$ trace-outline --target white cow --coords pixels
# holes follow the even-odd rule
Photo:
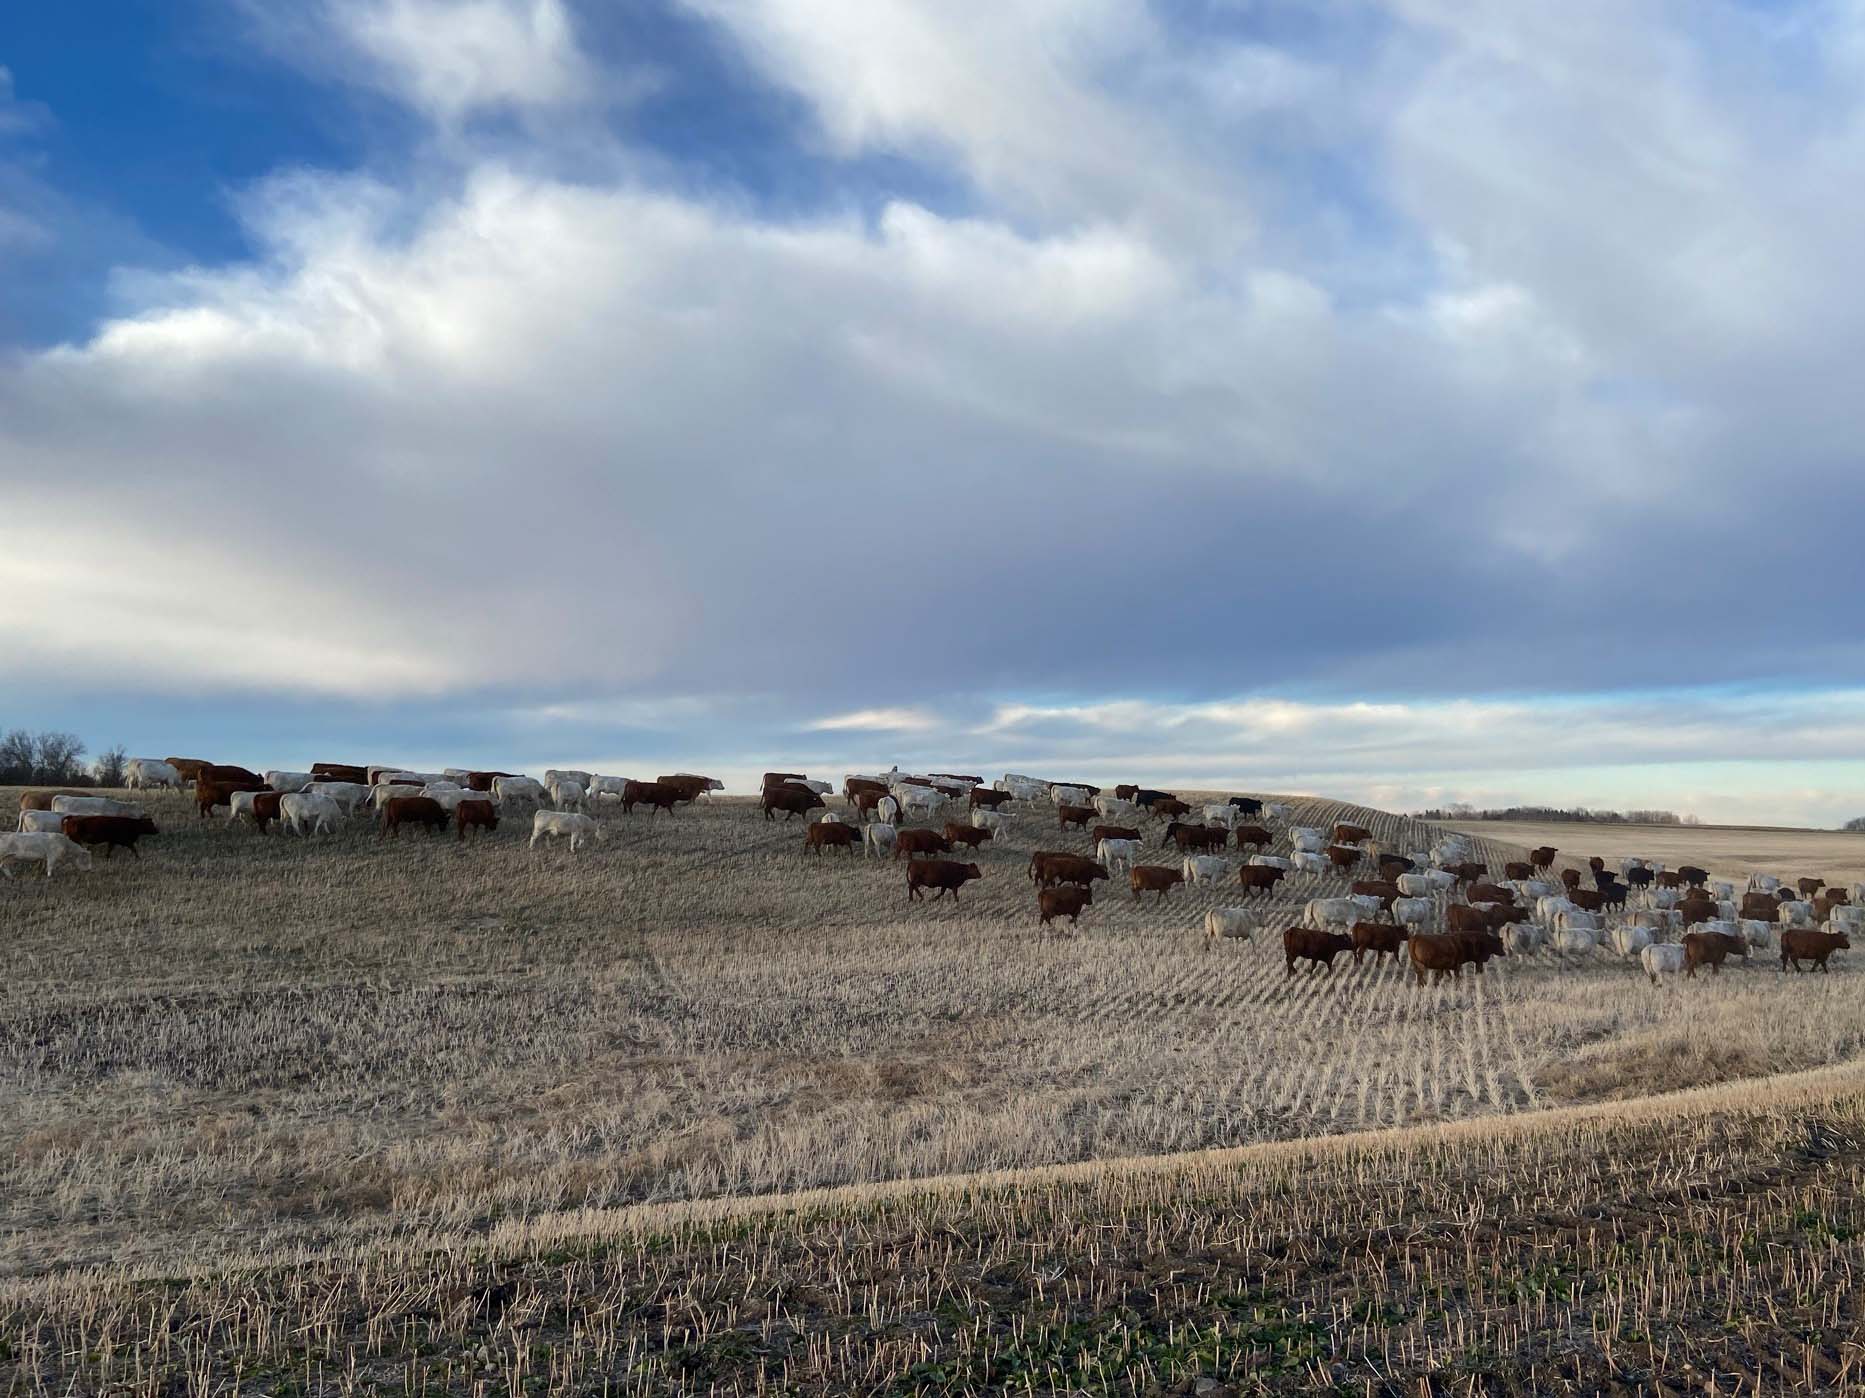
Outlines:
[[[1682,899],[1679,890],[1650,887],[1645,892],[1646,906],[1664,909],[1675,908]]]
[[[1795,900],[1781,903],[1777,910],[1777,924],[1786,927],[1812,927],[1812,905],[1805,901]]]
[[[1648,945],[1639,952],[1640,963],[1653,984],[1658,984],[1661,975],[1676,975],[1684,969],[1686,962],[1686,949],[1682,944],[1661,942]]]
[[[1092,804],[1097,814],[1104,819],[1124,818],[1136,814],[1138,809],[1132,802],[1111,795],[1103,794],[1094,797]]]
[[[306,793],[325,796],[333,800],[346,815],[353,816],[371,801],[372,792],[370,787],[359,783],[328,781],[312,782]]]
[[[41,832],[62,833],[63,821],[67,818],[63,813],[55,811],[24,810],[19,813],[17,829],[23,832]]]
[[[62,814],[91,816],[102,815],[139,818],[145,815],[144,808],[138,804],[118,801],[109,798],[68,796],[53,797],[51,804],[52,811]]]
[[[51,878],[56,867],[67,859],[74,861],[79,868],[89,868],[93,862],[90,851],[58,832],[24,832],[0,834],[0,874],[9,879],[13,878],[12,865],[16,863],[44,863],[46,879]]]
[[[846,824],[842,813],[828,809],[824,809],[816,812],[811,818],[811,824],[835,823],[840,824]]]
[[[1117,866],[1124,866],[1130,871],[1141,854],[1141,841],[1129,839],[1104,839],[1096,845],[1096,860],[1106,866],[1111,875]]]
[[[1552,896],[1563,896],[1563,886],[1557,882],[1537,879],[1518,881],[1518,890],[1523,897],[1538,898]]]
[[[1616,952],[1623,957],[1630,957],[1639,953],[1646,947],[1652,945],[1655,940],[1650,929],[1636,925],[1628,924],[1613,928],[1610,933],[1611,942]]]
[[[991,810],[981,808],[970,812],[970,823],[973,828],[989,831],[994,840],[1002,840],[1008,832],[1008,823],[1003,816]]]
[[[1186,856],[1182,862],[1182,873],[1187,884],[1203,882],[1221,882],[1229,878],[1230,868],[1228,861],[1219,856]]]
[[[902,816],[922,815],[927,818],[935,817],[944,805],[947,798],[935,789],[913,786],[902,786],[893,793]]]
[[[1581,929],[1564,929],[1554,932],[1552,943],[1554,950],[1563,954],[1585,955],[1596,951],[1598,944],[1596,933]]]
[[[263,793],[249,791],[231,792],[229,802],[229,813],[227,819],[229,825],[242,818],[257,822],[254,806],[255,797]],[[417,793],[419,789],[411,789]]]
[[[1093,794],[1080,786],[1056,785],[1050,788],[1051,800],[1057,805],[1074,805],[1079,806],[1088,804]]]
[[[1576,908],[1558,912],[1554,919],[1554,925],[1560,931],[1586,931],[1597,934],[1601,929],[1602,924],[1600,915]]]
[[[1260,914],[1250,908],[1232,906],[1216,908],[1206,911],[1205,928],[1208,945],[1221,938],[1248,941],[1261,924]]]
[[[1854,904],[1865,904],[1865,882],[1856,882],[1852,885],[1850,897]]]
[[[1296,852],[1307,853],[1320,853],[1325,846],[1325,838],[1320,831],[1306,827],[1298,827],[1290,831],[1291,846]]]
[[[131,758],[125,765],[126,785],[131,789],[141,789],[155,787],[181,788],[183,782],[178,770],[170,764],[161,760],[145,758]]]
[[[385,810],[389,801],[396,798],[421,795],[423,790],[422,786],[409,783],[385,783],[377,783],[371,790],[371,803],[377,811]],[[235,793],[236,798],[241,794]]]
[[[1035,801],[1045,798],[1048,794],[1047,784],[1032,779],[1007,776],[995,784],[998,790],[1010,795],[1014,800],[1027,801]]]
[[[1319,853],[1298,850],[1292,857],[1294,871],[1317,875],[1326,875],[1330,870],[1330,864],[1326,856]]]
[[[1248,858],[1247,863],[1252,866],[1277,868],[1287,871],[1293,871],[1295,866],[1291,857],[1266,854],[1254,854]]]
[[[385,771],[378,775],[376,784],[390,783],[412,785],[419,787],[432,783],[450,780],[444,773],[421,772],[402,769]]]
[[[1239,808],[1226,804],[1220,805],[1207,805],[1202,808],[1202,818],[1207,825],[1220,825],[1228,830],[1234,830],[1242,813]]]
[[[1747,892],[1775,893],[1780,888],[1780,880],[1774,876],[1758,873],[1751,873],[1747,882]],[[1855,885],[1855,887],[1865,887],[1865,885]]]
[[[594,774],[574,769],[546,769],[543,780],[547,788],[554,782],[561,779],[567,779],[575,781],[587,789]]]
[[[829,795],[833,793],[834,789],[830,783],[822,781],[807,779],[795,784],[800,785],[818,795]]]
[[[462,802],[470,800],[491,800],[490,796],[486,793],[455,787],[428,787],[423,790],[422,794],[434,800],[449,814],[453,813]]]
[[[1260,814],[1266,818],[1286,821],[1289,817],[1290,812],[1289,808],[1285,803],[1271,802],[1264,802]]]
[[[532,778],[524,776],[494,778],[493,795],[501,804],[511,801],[526,801],[541,805],[546,799],[547,793],[541,783]]]
[[[587,811],[587,798],[585,784],[567,776],[559,776],[549,788],[553,804],[562,810]]]
[[[1850,904],[1839,904],[1832,907],[1828,917],[1829,931],[1851,933],[1865,930],[1865,906],[1858,906]]]
[[[1628,914],[1625,920],[1627,924],[1648,928],[1655,932],[1676,929],[1681,926],[1682,914],[1674,910],[1638,910]]]
[[[284,794],[280,799],[280,816],[283,826],[299,836],[319,833],[336,834],[343,814],[336,801],[328,796],[310,792]]]
[[[1718,881],[1713,883],[1712,890],[1716,899],[1720,901],[1733,901],[1736,896],[1734,884],[1730,882]]]
[[[1401,873],[1394,882],[1402,894],[1412,897],[1429,897],[1435,890],[1434,884],[1427,875],[1415,872]]]
[[[892,823],[874,822],[866,826],[863,836],[865,851],[868,856],[884,858],[892,854],[897,840],[897,829]]]
[[[595,775],[587,786],[587,793],[592,805],[597,803],[601,796],[611,796],[620,801],[629,778]]]
[[[1545,945],[1546,939],[1544,932],[1532,923],[1513,923],[1502,926],[1501,935],[1505,947],[1510,954],[1519,955],[1533,954]]]
[[[1761,920],[1749,919],[1739,919],[1738,923],[1741,935],[1752,949],[1766,949],[1772,944],[1772,930],[1769,924]]]
[[[900,812],[900,803],[892,796],[884,796],[879,799],[874,808],[875,818],[880,822],[891,825],[897,825]]]
[[[1717,933],[1743,941],[1746,946],[1746,940],[1741,930],[1739,920],[1718,918],[1704,921],[1698,924],[1694,930]]]
[[[1421,930],[1430,922],[1435,912],[1435,903],[1431,898],[1401,897],[1393,901],[1392,912],[1394,923]]]
[[[1322,930],[1329,926],[1336,926],[1347,930],[1355,921],[1376,917],[1382,906],[1381,899],[1370,895],[1311,899],[1304,905],[1301,926],[1314,930]]]
[[[303,792],[315,779],[314,775],[308,772],[301,772],[273,769],[261,773],[263,780],[275,791],[285,793]]]
[[[539,810],[534,815],[530,847],[535,849],[539,840],[548,836],[568,837],[571,852],[575,852],[589,839],[604,840],[606,836],[600,824],[588,815],[570,812]]]
[[[1578,906],[1565,896],[1544,896],[1537,899],[1535,906],[1535,921],[1544,924],[1551,924],[1562,912],[1579,911]]]

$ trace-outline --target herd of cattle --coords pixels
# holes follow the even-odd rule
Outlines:
[[[1751,875],[1742,891],[1688,864],[1675,870],[1637,858],[1553,871],[1558,851],[1545,847],[1495,873],[1462,835],[1445,835],[1430,850],[1390,851],[1361,826],[1338,822],[1330,830],[1291,825],[1287,806],[1245,795],[1196,806],[1169,792],[1131,785],[1102,788],[1009,774],[993,783],[959,773],[904,774],[898,771],[845,778],[840,809],[830,809],[833,786],[794,772],[766,772],[759,801],[764,819],[806,817],[804,853],[861,849],[870,857],[906,860],[907,899],[952,897],[983,874],[979,864],[946,857],[1005,839],[1008,809],[1053,813],[1059,831],[1085,836],[1090,853],[1038,848],[1027,862],[1040,926],[1078,925],[1098,883],[1123,873],[1132,897],[1164,900],[1178,884],[1236,883],[1244,897],[1272,893],[1285,878],[1347,881],[1346,891],[1307,898],[1299,923],[1281,933],[1288,974],[1305,961],[1332,971],[1337,956],[1404,957],[1422,984],[1512,953],[1591,954],[1603,946],[1639,962],[1651,979],[1710,968],[1778,944],[1782,969],[1826,965],[1865,924],[1865,883],[1846,891],[1816,879]],[[497,830],[504,814],[529,811],[532,846],[558,836],[574,851],[604,833],[592,811],[603,803],[667,813],[723,788],[716,779],[682,772],[645,781],[553,768],[539,780],[517,773],[456,769],[430,774],[389,766],[316,763],[309,772],[265,771],[176,757],[127,763],[130,789],[191,788],[198,818],[225,807],[229,823],[249,821],[263,834],[274,822],[300,837],[337,832],[345,822],[371,812],[383,840],[409,825],[457,837]],[[11,879],[15,864],[89,864],[92,850],[130,849],[157,827],[137,803],[73,791],[30,791],[21,795],[18,832],[0,835],[0,873]],[[1210,909],[1204,929],[1208,940],[1250,940],[1265,920],[1250,902]],[[1175,863],[1143,862],[1148,837],[1178,857]]]

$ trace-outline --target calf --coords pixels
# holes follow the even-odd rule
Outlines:
[[[1598,913],[1604,910],[1608,896],[1602,891],[1573,888],[1567,896],[1576,906],[1585,911]],[[1620,888],[1619,895],[1619,903],[1623,907],[1624,893]]]
[[[1686,978],[1694,978],[1698,965],[1708,965],[1713,974],[1719,974],[1723,961],[1732,954],[1746,960],[1748,956],[1748,943],[1741,937],[1713,931],[1694,931],[1686,934],[1683,939],[1686,955]]]
[[[1781,964],[1784,972],[1791,963],[1795,972],[1801,972],[1801,960],[1809,960],[1821,971],[1830,974],[1827,961],[1832,952],[1851,948],[1848,937],[1842,933],[1830,933],[1800,929],[1786,929],[1780,933]]]
[[[1682,865],[1677,871],[1684,880],[1686,884],[1692,887],[1701,887],[1710,880],[1708,871],[1698,866]]]
[[[1352,868],[1362,859],[1362,850],[1351,846],[1337,845],[1329,845],[1324,852],[1328,860],[1336,869],[1344,871]]]
[[[1364,952],[1371,950],[1379,957],[1391,953],[1396,959],[1409,935],[1404,927],[1375,922],[1360,921],[1354,924],[1351,930],[1354,963],[1360,965]]]
[[[61,834],[76,843],[88,847],[104,846],[108,860],[116,847],[126,847],[138,858],[137,841],[145,835],[155,835],[159,833],[154,821],[147,817],[97,816],[63,816],[61,823]]]
[[[1291,926],[1285,929],[1283,940],[1287,975],[1292,977],[1298,960],[1305,960],[1321,964],[1331,976],[1333,957],[1353,949],[1353,940],[1348,934],[1314,930]]]
[[[464,800],[455,805],[454,818],[459,842],[464,844],[468,827],[491,832],[498,828],[499,817],[497,805],[489,800]]]
[[[974,850],[980,845],[993,839],[993,833],[989,828],[972,826],[968,823],[947,822],[944,827],[945,836],[952,846],[962,845]]]
[[[894,856],[897,861],[902,855],[912,856],[949,853],[953,847],[951,841],[938,832],[927,829],[901,829],[897,835]]]
[[[448,814],[438,801],[428,797],[416,796],[403,796],[390,798],[385,804],[381,813],[379,838],[385,839],[398,833],[402,824],[419,824],[434,833],[443,833],[448,823]]]
[[[1825,881],[1821,878],[1813,877],[1805,877],[1797,880],[1797,887],[1803,897],[1808,898],[1818,894],[1825,885]]]
[[[923,899],[923,890],[930,887],[936,890],[934,902],[949,892],[955,904],[959,901],[958,892],[964,883],[981,878],[983,873],[977,863],[964,864],[949,860],[914,858],[909,863],[907,878],[908,897],[910,901]]]
[[[841,847],[852,856],[856,845],[861,841],[861,832],[855,828],[832,820],[810,824],[806,834],[805,851],[820,855],[824,848]]]
[[[1056,807],[1059,829],[1065,829],[1072,825],[1080,829],[1086,830],[1090,821],[1094,820],[1097,814],[1092,807],[1063,804]]]
[[[1057,887],[1040,889],[1039,894],[1039,923],[1047,927],[1055,917],[1066,916],[1072,925],[1077,924],[1080,913],[1092,903],[1092,886],[1066,885]]]
[[[1361,843],[1371,838],[1370,831],[1356,824],[1341,822],[1333,827],[1331,839],[1333,843],[1345,845]]]
[[[237,781],[217,781],[203,776],[196,779],[195,796],[198,817],[204,819],[217,807],[230,805],[233,794],[246,791],[261,792],[266,789],[264,783],[255,779],[249,782]]]
[[[1162,902],[1172,887],[1183,882],[1184,876],[1182,870],[1162,866],[1136,865],[1129,872],[1129,883],[1133,898],[1137,901],[1144,891],[1154,891]]]
[[[1251,891],[1273,892],[1277,882],[1287,877],[1287,870],[1265,866],[1244,865],[1239,871],[1239,882],[1244,889]]]

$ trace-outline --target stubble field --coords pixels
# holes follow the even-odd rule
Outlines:
[[[165,833],[138,863],[120,854],[85,874],[0,884],[0,1270],[31,1276],[91,1263],[172,1274],[263,1258],[463,1245],[559,1213],[1134,1156],[1491,1115],[1836,1063],[1865,1043],[1865,996],[1845,955],[1831,977],[1785,976],[1763,959],[1710,980],[1654,988],[1621,959],[1510,958],[1459,984],[1418,988],[1392,962],[1286,979],[1276,935],[1309,896],[1345,891],[1341,879],[1293,879],[1262,905],[1271,934],[1253,944],[1205,945],[1203,911],[1241,901],[1236,885],[1183,887],[1161,904],[1102,886],[1077,935],[1040,936],[1024,867],[1032,848],[1085,848],[1042,807],[1020,813],[959,907],[907,904],[901,864],[802,853],[803,822],[763,822],[752,802],[722,798],[666,818],[607,816],[608,841],[579,853],[526,849],[519,822],[467,849],[416,834],[382,845],[367,828],[308,843],[197,821],[177,797],[154,802]],[[1390,848],[1415,849],[1427,835],[1400,818],[1324,802],[1298,802],[1292,824],[1357,818]]]

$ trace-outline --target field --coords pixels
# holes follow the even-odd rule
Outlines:
[[[1844,888],[1865,879],[1865,834],[1769,827],[1589,824],[1560,822],[1474,822],[1448,822],[1444,828],[1464,831],[1488,840],[1532,848],[1549,845],[1581,860],[1594,854],[1613,862],[1634,855],[1658,860],[1673,868],[1684,862],[1696,863],[1718,877],[1739,882],[1752,872],[1817,876]]]
[[[1609,1376],[1613,1344],[1644,1355],[1659,1331],[1633,1315],[1647,1292],[1707,1306],[1701,1274],[1763,1224],[1807,1246],[1747,1258],[1744,1287],[1798,1286],[1800,1326],[1842,1326],[1852,1307],[1811,1299],[1857,1257],[1860,1087],[1849,1067],[1782,1087],[1724,1087],[1719,1108],[1536,1110],[1850,1063],[1865,1042],[1865,984],[1843,953],[1830,977],[1782,975],[1771,960],[1656,988],[1616,956],[1508,958],[1460,984],[1415,988],[1392,962],[1286,978],[1275,932],[1340,879],[1295,879],[1263,904],[1270,937],[1206,947],[1203,910],[1242,901],[1235,886],[1178,888],[1164,904],[1103,887],[1077,935],[1040,936],[1024,867],[1031,848],[1085,848],[1037,811],[1021,814],[959,906],[907,905],[900,865],[801,854],[802,822],[766,824],[750,801],[722,799],[658,819],[609,817],[603,845],[529,852],[515,822],[479,847],[366,832],[306,843],[201,822],[167,796],[146,858],[0,885],[0,1270],[20,1278],[0,1299],[0,1365],[17,1392],[63,1386],[79,1353],[87,1387],[125,1381],[100,1354],[203,1393],[243,1372],[255,1390],[351,1388],[365,1369],[387,1386],[585,1389],[626,1372],[647,1389],[706,1383],[871,1389],[923,1365],[928,1385],[992,1386],[1009,1364],[1087,1363],[1141,1345],[1161,1382],[1190,1363],[1312,1381],[1337,1362],[1360,1381],[1488,1354],[1512,1384],[1522,1357]],[[1396,816],[1301,801],[1294,824],[1360,818],[1388,848],[1417,848],[1429,834]],[[1090,1295],[1122,1302],[1124,1332],[1079,1328]],[[1110,1159],[1240,1147],[1245,1155],[1109,1168]],[[980,1171],[1016,1171],[991,1188],[894,1184]],[[801,1220],[768,1196],[842,1187]],[[1687,1241],[1669,1241],[1661,1207],[1702,1212]],[[1836,1345],[1807,1360],[1826,1381],[1846,1359]],[[1565,1271],[1515,1276],[1537,1246]],[[1382,1127],[1422,1130],[1269,1147]],[[1385,1294],[1431,1284],[1430,1307]],[[1832,1168],[1793,1163],[1812,1139]]]

